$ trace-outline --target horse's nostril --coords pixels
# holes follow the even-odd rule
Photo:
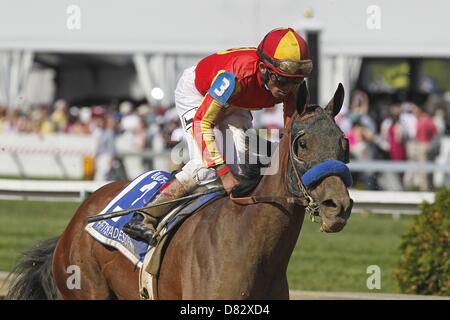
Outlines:
[[[321,204],[326,207],[331,208],[336,208],[338,207],[336,203],[332,199],[328,199],[323,201],[322,202]]]

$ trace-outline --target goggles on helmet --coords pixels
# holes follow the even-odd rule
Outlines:
[[[311,59],[299,61],[285,60],[272,59],[272,58],[266,55],[259,49],[258,52],[263,61],[266,65],[268,64],[271,66],[282,74],[288,77],[307,77],[311,74],[313,66]]]
[[[286,77],[279,74],[267,68],[268,75],[270,79],[274,83],[279,86],[285,86],[289,84],[293,84],[296,85],[300,84],[304,81],[304,77]]]

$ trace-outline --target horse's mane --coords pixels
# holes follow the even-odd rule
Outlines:
[[[270,166],[270,162],[267,164],[262,164],[258,157],[257,163],[250,163],[250,161],[245,161],[245,163],[238,165],[238,173],[235,174],[240,182],[239,186],[233,190],[233,196],[243,196],[247,195],[255,189],[259,183],[263,176],[261,173],[263,168]],[[268,150],[269,154],[272,155],[273,151],[276,147],[274,143],[269,140],[263,139],[267,144],[266,150]],[[249,156],[245,157],[249,159]]]
[[[256,164],[248,164],[250,163],[239,164],[239,170],[240,172],[236,175],[240,182],[240,185],[233,191],[233,195],[237,196],[237,195],[241,196],[248,195],[252,190],[256,188],[263,176],[261,174],[261,168],[267,167],[269,165],[264,165],[259,162]],[[305,112],[303,113],[303,117],[307,117],[315,115],[318,115],[320,119],[327,117],[326,113],[324,111],[320,106],[315,104],[307,105]],[[269,140],[267,140],[268,146],[268,150],[272,151],[273,145]],[[294,130],[298,130],[298,127],[294,125]]]
[[[245,196],[254,190],[261,180],[263,176],[261,174],[261,168],[267,167],[267,165],[264,165],[259,162],[256,164],[248,164],[250,163],[240,164],[239,166],[241,173],[236,175],[240,182],[240,183],[232,192],[233,196]],[[303,116],[314,115],[318,109],[323,109],[318,105],[312,104],[307,106]],[[271,150],[272,153],[273,144],[267,139],[268,146],[267,150]],[[321,112],[321,116],[325,116],[325,112]],[[299,130],[295,125],[293,130]]]
[[[263,176],[261,174],[261,168],[265,166],[259,164],[239,164],[240,169],[240,173],[236,175],[240,183],[233,191],[233,196],[241,196],[248,195],[252,190],[256,188]]]

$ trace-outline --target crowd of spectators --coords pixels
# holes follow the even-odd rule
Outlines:
[[[116,106],[102,106],[70,107],[66,101],[61,99],[56,101],[52,107],[45,105],[32,106],[25,111],[15,108],[8,109],[0,104],[0,133],[36,133],[42,135],[57,133],[93,135],[97,141],[95,179],[116,179],[124,177],[123,165],[117,157],[117,137],[121,136],[137,151],[151,150],[155,152],[160,152],[169,149],[183,140],[183,134],[175,108],[166,108],[141,104],[136,106],[126,100]],[[341,112],[335,120],[349,139],[351,158],[358,160],[374,160],[379,159],[397,161],[409,160],[422,162],[433,161],[439,151],[440,138],[449,133],[448,105],[435,102],[420,106],[412,102],[393,103],[382,110],[375,110],[371,107],[368,95],[363,91],[355,90],[352,94],[347,112]],[[373,172],[364,172],[357,175],[357,181],[366,189],[387,189],[394,190],[415,189],[430,190],[429,174],[419,172],[402,174],[393,174],[382,176]],[[282,108],[262,110],[256,118],[258,122],[257,126],[270,129],[283,127]],[[152,158],[143,158],[145,167],[149,169],[153,167]],[[385,116],[376,121],[372,114],[384,112]]]
[[[337,116],[338,124],[349,139],[351,158],[359,160],[379,160],[429,162],[434,160],[439,152],[441,138],[450,132],[450,124],[447,117],[448,105],[443,101],[435,101],[431,100],[421,106],[413,102],[407,101],[399,103],[393,103],[383,110],[371,110],[375,112],[382,112],[387,110],[387,115],[377,123],[369,112],[369,99],[366,93],[356,89],[352,95],[348,112]],[[420,172],[406,172],[405,174],[387,173],[383,175],[372,172],[361,173],[358,178],[366,189],[412,190],[417,189],[423,191],[430,190],[430,174]]]
[[[56,133],[79,135],[90,135],[96,138],[95,165],[95,180],[112,180],[126,177],[121,160],[117,155],[117,138],[120,136],[128,151],[138,152],[145,150],[161,151],[171,147],[179,142],[182,138],[182,130],[180,126],[178,116],[173,108],[151,107],[146,104],[135,105],[129,101],[124,101],[117,106],[105,106],[97,105],[80,107],[74,106],[69,107],[68,103],[61,99],[55,102],[53,106],[45,105],[32,105],[24,111],[18,108],[10,108],[0,105],[0,133],[38,134],[43,136]],[[144,167],[152,169],[152,162],[148,159],[143,159]]]
[[[168,144],[171,144],[171,134],[179,125],[178,116],[172,110],[161,107],[154,107],[150,108],[147,104],[141,104],[135,108],[131,102],[127,101],[122,102],[117,108],[110,106],[89,106],[79,107],[75,106],[69,107],[65,100],[60,99],[55,102],[53,106],[44,104],[40,105],[32,105],[25,110],[18,108],[7,108],[0,103],[0,133],[33,133],[44,135],[55,133],[80,134],[93,134],[98,126],[97,118],[103,118],[112,125],[114,122],[114,129],[117,133],[132,132],[138,135],[142,135],[142,144],[145,144],[145,133],[148,128],[153,133],[158,125],[161,130],[161,134],[166,138]]]
[[[351,96],[348,108],[336,116],[335,120],[349,140],[351,159],[361,161],[384,160],[397,161],[434,162],[440,151],[442,138],[446,135],[450,135],[450,103],[441,97],[431,96],[425,104],[419,105],[411,101],[406,101],[374,106],[370,103],[368,94],[361,90],[355,90]],[[383,189],[390,190],[416,190],[427,191],[431,189],[431,175],[426,172],[418,171],[402,173],[388,172],[373,172],[368,170],[355,174],[356,186],[369,190]],[[263,128],[279,128],[283,127],[282,114],[282,108],[274,108],[261,111],[260,121]]]

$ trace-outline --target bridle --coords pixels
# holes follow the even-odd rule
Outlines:
[[[301,195],[291,191],[295,197],[285,197],[263,196],[253,196],[236,198],[230,195],[231,200],[240,205],[247,205],[261,203],[271,203],[280,205],[285,207],[284,203],[295,203],[305,207],[305,211],[310,217],[313,222],[320,222],[319,210],[320,206],[314,199],[308,191],[307,187],[305,186],[300,177],[299,171],[295,164],[301,162],[296,155],[294,148],[299,138],[305,134],[304,130],[299,130],[293,139],[292,136],[293,126],[296,119],[300,117],[296,111],[290,123],[289,133],[289,158],[296,180],[296,184],[301,193]],[[308,118],[308,115],[301,120]]]
[[[297,111],[291,121],[290,127],[289,138],[289,157],[291,166],[295,176],[297,185],[303,196],[306,201],[305,211],[310,217],[313,222],[321,222],[316,218],[319,218],[319,210],[320,206],[314,199],[308,191],[307,187],[304,184],[300,177],[299,170],[295,164],[303,162],[297,157],[295,150],[295,146],[297,145],[297,140],[305,134],[305,130],[299,130],[293,139],[292,138],[293,126],[295,122],[295,118],[299,118]],[[294,193],[293,191],[294,195],[301,196]]]

